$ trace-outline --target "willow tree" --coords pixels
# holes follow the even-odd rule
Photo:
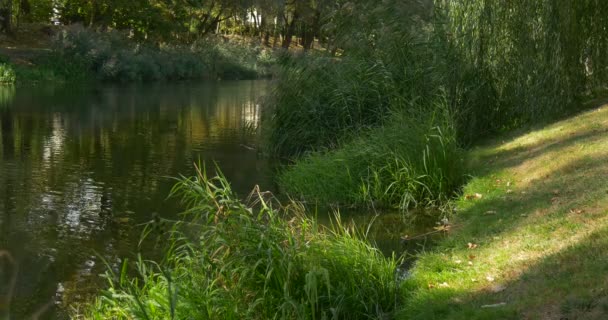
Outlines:
[[[453,100],[459,102],[459,111],[466,120],[469,138],[520,126],[526,123],[542,121],[578,110],[582,105],[581,100],[589,96],[596,88],[605,84],[607,69],[606,47],[608,43],[608,2],[597,0],[563,1],[542,0],[534,1],[523,0],[503,1],[479,0],[439,0],[436,5],[445,16],[445,45],[450,48],[455,70],[450,79],[455,85]]]

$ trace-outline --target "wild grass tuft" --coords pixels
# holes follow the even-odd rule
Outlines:
[[[397,263],[395,258],[386,258],[376,249],[367,243],[354,227],[343,225],[337,218],[332,228],[321,227],[313,220],[305,216],[302,206],[295,202],[283,207],[266,194],[256,191],[250,197],[250,206],[236,199],[223,175],[208,178],[205,170],[199,170],[197,177],[180,179],[171,194],[181,197],[190,207],[189,216],[195,217],[190,223],[181,225],[181,229],[195,230],[197,241],[191,241],[176,229],[172,234],[169,247],[161,263],[140,260],[135,263],[138,276],[129,277],[126,262],[118,273],[108,272],[110,288],[104,292],[83,316],[88,319],[270,319],[343,319],[386,318],[396,309],[400,296],[395,274]]]
[[[464,155],[457,142],[449,111],[439,102],[434,112],[405,112],[394,115],[392,120],[384,126],[368,131],[356,139],[332,151],[314,153],[297,161],[279,175],[279,183],[283,191],[295,197],[320,204],[335,204],[396,208],[404,211],[411,207],[436,205],[452,197],[457,189],[464,182],[463,159]]]

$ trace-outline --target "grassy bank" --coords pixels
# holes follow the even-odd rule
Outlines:
[[[174,188],[174,195],[181,197],[190,208],[188,212],[191,222],[180,224],[169,234],[163,260],[159,263],[140,260],[135,263],[124,262],[122,267],[108,273],[110,288],[101,294],[97,301],[79,316],[88,319],[355,319],[390,317],[401,300],[396,275],[397,260],[393,258],[386,259],[379,251],[368,244],[354,227],[342,225],[338,219],[331,228],[322,227],[305,215],[301,206],[295,203],[283,207],[270,197],[255,191],[251,196],[249,205],[239,201],[223,177],[207,178],[203,171],[198,176],[190,179],[183,178]],[[145,233],[150,237],[157,234],[153,224]],[[138,276],[129,276],[134,269]]]
[[[275,63],[275,53],[252,40],[244,39],[229,39],[218,36],[210,36],[188,45],[180,44],[155,44],[132,40],[124,33],[116,31],[98,32],[78,26],[71,26],[60,29],[49,41],[47,50],[38,49],[4,50],[13,57],[5,56],[0,60],[0,83],[31,83],[51,81],[59,81],[63,82],[97,80],[102,81],[115,82],[169,81],[209,79],[224,79],[228,80],[251,79],[271,76],[271,66]]]
[[[282,188],[293,196],[310,201],[340,202],[349,205],[379,202],[386,206],[403,208],[405,204],[444,202],[457,192],[461,167],[448,163],[459,161],[458,153],[449,150],[476,145],[479,141],[537,123],[550,121],[582,111],[583,102],[604,90],[608,72],[602,51],[607,33],[597,28],[608,6],[598,2],[573,2],[565,4],[523,1],[505,5],[483,1],[402,1],[388,0],[379,5],[377,1],[359,1],[336,13],[335,19],[343,26],[334,37],[341,50],[340,56],[309,57],[286,64],[276,89],[265,104],[268,153],[295,164],[281,177]],[[431,135],[429,130],[419,130],[405,119],[394,116],[405,114],[422,123],[435,112],[437,104],[441,104],[450,114],[438,127],[443,137],[419,143]],[[430,161],[431,168],[420,169],[421,155],[426,145],[432,150],[444,149],[451,158],[447,161]],[[391,197],[389,187],[405,173],[407,188],[399,188],[399,196]],[[393,141],[411,138],[411,145],[404,147]],[[380,140],[386,130],[401,133]],[[387,154],[384,150],[393,148],[396,152]],[[429,189],[433,192],[419,192],[415,189]],[[572,25],[566,21],[581,21]],[[447,149],[442,141],[450,142]],[[383,182],[370,184],[374,179]]]
[[[245,204],[237,200],[223,177],[208,179],[203,172],[194,178],[181,180],[173,191],[189,205],[191,221],[172,233],[162,261],[158,263],[141,260],[114,268],[108,275],[110,287],[80,317],[90,319],[250,318],[315,319],[319,318],[354,319],[533,319],[546,318],[601,319],[608,309],[608,293],[604,290],[608,236],[608,188],[606,184],[608,152],[608,105],[524,134],[513,134],[470,151],[468,166],[475,176],[465,185],[463,195],[456,201],[457,213],[451,222],[449,235],[432,248],[420,253],[409,278],[401,282],[396,279],[397,259],[383,257],[355,229],[336,222],[333,227],[326,229],[304,215],[304,209],[295,203],[282,207],[270,197],[256,192]],[[153,224],[146,233],[150,238],[157,233]],[[137,276],[129,276],[128,268],[134,268]]]
[[[458,201],[459,211],[453,225],[453,234],[433,250],[421,255],[407,283],[406,307],[401,311],[400,318],[407,319],[602,319],[608,311],[608,296],[605,279],[608,235],[608,186],[605,181],[608,174],[608,107],[604,106],[577,116],[522,135],[513,135],[473,150],[471,167],[475,177],[464,189],[464,194]]]
[[[416,206],[437,206],[450,200],[465,179],[463,163],[464,151],[457,145],[454,129],[450,124],[451,118],[445,107],[439,104],[434,112],[423,111],[403,113],[394,116],[383,126],[373,129],[353,140],[343,144],[340,148],[324,152],[317,152],[303,158],[283,171],[277,178],[283,192],[300,199],[304,199],[322,206],[329,204],[336,205],[366,207],[378,209],[397,209],[404,211]]]

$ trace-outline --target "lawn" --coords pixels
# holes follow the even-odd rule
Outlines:
[[[524,134],[489,143],[472,151],[470,164],[473,176],[463,191],[449,236],[428,252],[422,253],[412,272],[412,276],[405,284],[410,290],[399,316],[404,319],[606,319],[608,307],[608,105]]]

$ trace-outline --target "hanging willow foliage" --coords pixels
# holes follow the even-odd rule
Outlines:
[[[491,0],[452,0],[448,1],[438,1],[437,5],[443,8],[446,16],[448,33],[447,38],[459,60],[460,78],[456,79],[461,87],[475,83],[474,90],[466,90],[463,110],[468,125],[476,124],[475,128],[482,132],[493,132],[513,128],[522,124],[563,115],[579,109],[581,99],[592,94],[606,83],[608,60],[608,2],[600,0],[555,1],[549,0],[530,1],[526,0],[495,1]]]

